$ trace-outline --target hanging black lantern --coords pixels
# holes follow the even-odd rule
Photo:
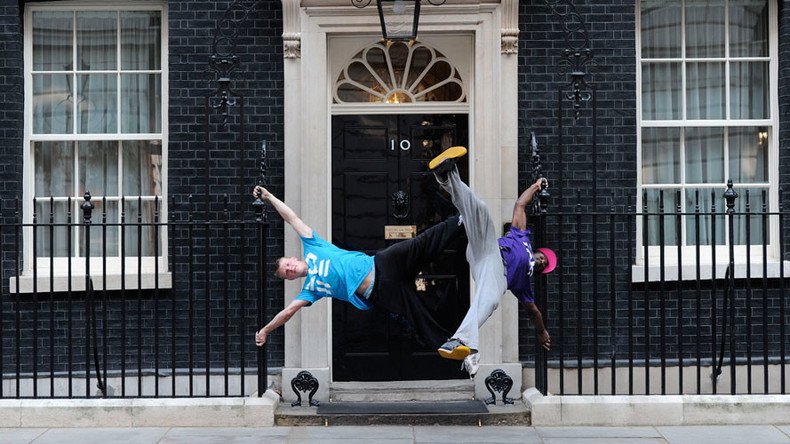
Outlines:
[[[417,36],[420,12],[421,0],[376,0],[377,7],[381,26],[383,39],[389,41],[412,41],[416,40]],[[352,4],[359,8],[363,8],[371,3],[371,0],[352,0]],[[428,0],[430,4],[437,5],[443,4],[447,0]]]

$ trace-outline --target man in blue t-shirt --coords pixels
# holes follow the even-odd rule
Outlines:
[[[342,249],[320,238],[317,233],[304,223],[290,208],[264,188],[256,187],[253,192],[254,196],[270,203],[284,220],[296,231],[302,240],[303,258],[283,257],[277,260],[275,275],[290,280],[305,278],[302,290],[293,301],[257,332],[255,338],[257,346],[262,346],[271,332],[285,323],[298,311],[324,297],[329,297],[345,301],[362,310],[369,310],[374,306],[405,316],[413,326],[418,336],[430,346],[440,346],[449,336],[449,332],[434,319],[430,310],[416,290],[415,280],[419,271],[444,250],[463,230],[459,216],[454,216],[429,228],[415,238],[402,241],[378,252],[374,256]]]
[[[510,231],[499,239],[493,221],[486,206],[461,179],[455,164],[455,159],[466,155],[466,148],[458,146],[449,148],[431,161],[428,168],[434,172],[439,183],[451,196],[454,204],[461,214],[468,239],[467,258],[476,285],[474,298],[464,319],[452,338],[439,347],[438,351],[441,356],[450,359],[463,360],[463,368],[473,377],[479,366],[478,342],[479,329],[499,305],[502,296],[508,288],[527,307],[536,329],[539,343],[548,350],[550,346],[550,336],[544,325],[541,312],[534,302],[532,276],[534,272],[549,273],[556,267],[556,255],[549,248],[540,248],[533,252],[530,230],[527,226],[526,207],[540,190],[545,179],[537,181],[521,193],[514,207]]]

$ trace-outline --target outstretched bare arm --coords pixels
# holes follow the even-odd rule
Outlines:
[[[527,206],[541,189],[541,183],[546,179],[538,179],[536,182],[522,192],[515,204],[511,224],[512,226],[521,230],[526,229],[527,220],[526,211]]]
[[[256,186],[253,190],[253,196],[257,198],[259,192],[261,195],[261,199],[270,203],[282,218],[286,222],[301,236],[307,238],[312,237],[312,229],[303,222],[290,207],[273,195],[266,189],[260,186]]]
[[[256,345],[260,347],[265,344],[268,335],[273,331],[283,325],[295,314],[303,307],[308,305],[309,302],[302,300],[295,300],[280,312],[265,326],[258,331],[255,336]]]
[[[547,330],[546,330],[540,310],[534,302],[530,302],[526,304],[531,318],[536,329],[538,340],[542,347],[549,351],[550,348],[550,336]]]

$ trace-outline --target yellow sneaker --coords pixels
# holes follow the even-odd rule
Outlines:
[[[462,360],[471,354],[472,350],[460,340],[453,338],[441,345],[437,350],[442,358],[454,360]]]
[[[428,166],[430,170],[434,170],[438,168],[441,164],[447,160],[454,159],[461,157],[467,154],[467,149],[462,146],[454,146],[446,149],[441,153],[435,157],[429,162]]]

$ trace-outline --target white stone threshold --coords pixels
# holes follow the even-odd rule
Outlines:
[[[534,386],[523,393],[524,402],[531,411],[532,426],[660,426],[689,425],[779,424],[786,424],[790,415],[790,395],[696,395],[578,396],[543,396]]]
[[[280,400],[279,394],[270,389],[261,397],[211,398],[79,399],[8,399],[0,400],[0,428],[29,427],[64,428],[69,427],[266,427],[274,425],[274,412]]]

